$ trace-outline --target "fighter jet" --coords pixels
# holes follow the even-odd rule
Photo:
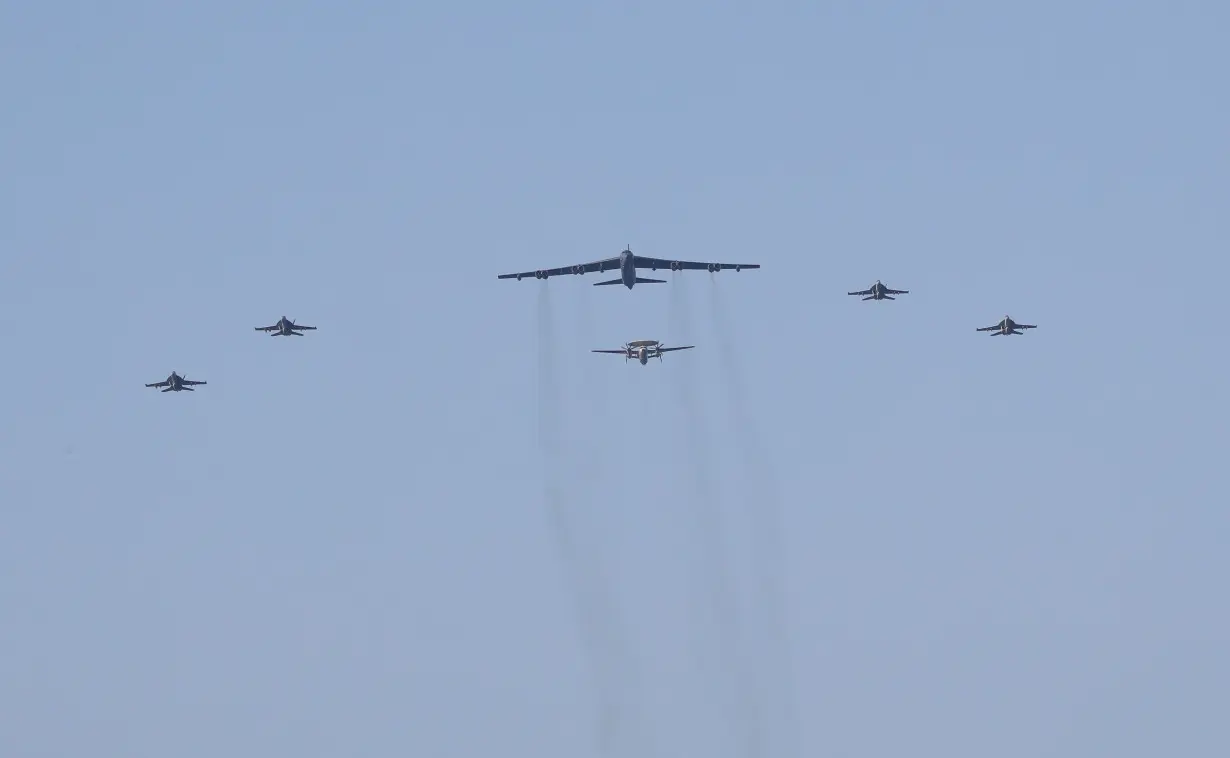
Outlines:
[[[1014,321],[1007,315],[997,324],[992,326],[977,328],[976,331],[983,332],[991,332],[991,336],[1006,335],[1020,335],[1024,333],[1017,330],[1036,329],[1036,325],[1021,324]]]
[[[634,255],[629,246],[617,256],[598,261],[557,268],[498,275],[499,279],[520,279],[530,276],[540,279],[566,274],[578,275],[596,272],[619,271],[619,278],[594,283],[594,286],[613,285],[622,284],[631,290],[636,283],[665,283],[666,280],[638,277],[637,270],[647,268],[654,271],[660,268],[673,271],[694,270],[706,270],[714,273],[728,268],[737,271],[760,268],[760,264],[737,264],[698,262],[652,258]]]
[[[208,384],[204,381],[193,381],[179,375],[173,371],[171,375],[165,380],[158,382],[144,385],[148,388],[165,387],[162,392],[196,391],[191,386]]]
[[[650,358],[657,356],[661,362],[664,353],[681,350],[691,349],[695,346],[671,347],[663,347],[658,340],[635,340],[627,343],[623,348],[614,350],[593,350],[594,353],[621,354],[625,356],[625,361],[636,357],[642,365],[646,365]]]
[[[283,316],[277,323],[271,326],[261,327],[256,327],[255,330],[269,332],[271,336],[305,336],[300,332],[303,330],[317,330],[314,326],[297,325],[293,320],[290,320]]]
[[[871,287],[863,291],[849,292],[848,295],[855,296],[864,296],[861,300],[896,300],[891,295],[909,294],[907,290],[894,290],[886,287],[878,279]]]

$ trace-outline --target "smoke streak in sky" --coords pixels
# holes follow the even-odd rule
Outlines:
[[[561,477],[570,467],[565,465],[557,415],[560,398],[554,348],[555,334],[550,289],[544,285],[539,289],[538,310],[538,401],[539,443],[544,459],[544,497],[548,519],[577,616],[578,630],[594,678],[597,701],[597,748],[603,756],[618,756],[633,727],[630,710],[635,708],[635,675],[621,631],[618,613],[600,564],[599,552],[594,545],[581,545],[584,528],[569,505]]]
[[[756,428],[747,409],[747,393],[738,356],[731,340],[732,331],[723,294],[715,281],[709,292],[709,304],[733,423],[737,442],[743,449],[739,457],[746,467],[746,517],[752,526],[755,593],[761,606],[755,616],[765,623],[770,638],[764,647],[770,661],[756,669],[771,677],[771,681],[762,683],[763,689],[778,696],[771,699],[773,711],[780,716],[784,726],[772,731],[785,743],[779,753],[785,756],[797,755],[800,735],[795,702],[787,622],[784,611],[783,593],[786,571],[782,565],[783,547],[780,519],[781,502],[772,470],[760,444]]]
[[[724,541],[723,516],[720,503],[710,484],[712,478],[704,443],[706,436],[703,418],[692,391],[695,384],[690,363],[681,362],[678,372],[678,400],[686,415],[684,423],[687,435],[685,450],[694,475],[694,492],[688,503],[693,533],[697,538],[700,562],[697,580],[713,618],[699,628],[715,632],[718,658],[714,668],[720,672],[728,672],[734,681],[721,681],[723,695],[734,700],[727,703],[730,727],[736,730],[735,741],[740,754],[749,758],[763,755],[764,734],[762,710],[752,684],[748,658],[742,641],[737,600]],[[684,337],[690,337],[691,327],[684,276],[676,276],[671,284],[670,319]]]

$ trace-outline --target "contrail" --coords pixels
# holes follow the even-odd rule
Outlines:
[[[772,472],[745,404],[746,392],[739,361],[730,339],[731,329],[723,296],[716,283],[710,289],[710,306],[725,378],[730,411],[738,440],[745,448],[745,454],[740,456],[745,463],[749,490],[746,505],[755,540],[753,561],[756,572],[756,594],[763,606],[761,612],[771,638],[765,648],[771,660],[768,668],[776,681],[772,689],[779,693],[780,701],[773,704],[785,725],[776,731],[784,744],[782,755],[799,755],[799,730],[787,626],[782,595],[786,572],[782,567],[783,546],[780,518],[780,498]]]
[[[560,400],[554,351],[555,336],[550,291],[542,285],[538,301],[538,372],[539,442],[544,458],[544,497],[548,517],[575,607],[581,641],[589,659],[597,695],[597,749],[602,756],[617,756],[622,740],[631,728],[629,708],[633,706],[632,692],[621,691],[620,684],[634,678],[633,666],[620,642],[624,638],[618,625],[618,614],[594,549],[585,550],[579,543],[579,529],[568,506],[560,479],[561,473],[570,469],[563,459],[557,410]]]
[[[723,704],[732,711],[729,727],[736,730],[735,739],[739,754],[751,758],[763,755],[764,738],[761,711],[752,687],[747,658],[740,639],[741,633],[735,589],[731,580],[724,540],[723,518],[720,503],[711,486],[711,473],[705,462],[708,458],[704,442],[706,436],[703,421],[693,394],[697,385],[692,379],[691,364],[681,363],[678,373],[682,381],[676,383],[680,404],[686,414],[685,425],[688,436],[686,447],[695,480],[694,496],[688,504],[699,543],[700,561],[698,581],[703,588],[712,618],[707,626],[715,632],[719,658],[718,669],[726,672],[734,681],[722,681],[728,697],[733,696],[736,701]],[[669,319],[672,329],[678,329],[682,340],[692,336],[682,276],[675,276],[672,285]]]

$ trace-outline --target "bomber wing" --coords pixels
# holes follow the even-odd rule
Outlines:
[[[677,270],[720,270],[733,269],[737,271],[741,269],[759,269],[761,264],[739,264],[699,262],[634,256],[635,266],[641,268]]]
[[[619,269],[619,257],[613,257],[598,261],[555,268],[498,275],[497,279],[520,279],[524,277],[534,277],[544,272],[546,276],[556,276],[568,274],[589,273]]]

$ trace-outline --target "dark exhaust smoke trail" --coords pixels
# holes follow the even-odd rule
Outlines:
[[[783,547],[781,528],[781,503],[775,479],[746,405],[747,394],[739,361],[730,338],[732,332],[723,295],[716,283],[710,288],[710,306],[725,378],[730,412],[738,440],[745,449],[740,457],[748,468],[746,505],[755,540],[753,560],[756,573],[756,594],[762,605],[759,614],[767,624],[771,638],[765,646],[772,663],[766,667],[775,681],[770,688],[779,694],[780,701],[773,704],[785,725],[776,731],[784,744],[780,754],[787,756],[799,755],[799,729],[787,628],[782,595],[786,573],[782,565]]]
[[[539,443],[544,459],[544,497],[549,521],[574,603],[581,641],[590,664],[597,696],[597,750],[604,756],[617,756],[622,739],[630,729],[630,692],[621,692],[620,683],[632,678],[632,668],[621,646],[615,605],[607,589],[609,585],[598,563],[597,551],[580,544],[580,528],[568,506],[560,475],[570,468],[564,458],[557,412],[561,401],[554,351],[555,333],[549,287],[541,286],[538,303],[538,401]]]
[[[733,701],[722,704],[731,711],[728,726],[736,731],[735,740],[739,755],[751,758],[763,755],[764,740],[761,711],[753,690],[748,660],[742,645],[739,614],[735,590],[730,573],[724,541],[723,517],[720,503],[711,485],[712,479],[705,442],[706,430],[694,395],[696,384],[690,364],[680,361],[678,389],[680,405],[685,412],[686,448],[695,480],[695,489],[689,505],[695,532],[699,539],[700,565],[698,579],[712,616],[707,628],[715,632],[718,657],[717,668],[733,679],[720,682]],[[671,286],[669,321],[672,331],[689,344],[692,333],[683,276],[676,276]]]

